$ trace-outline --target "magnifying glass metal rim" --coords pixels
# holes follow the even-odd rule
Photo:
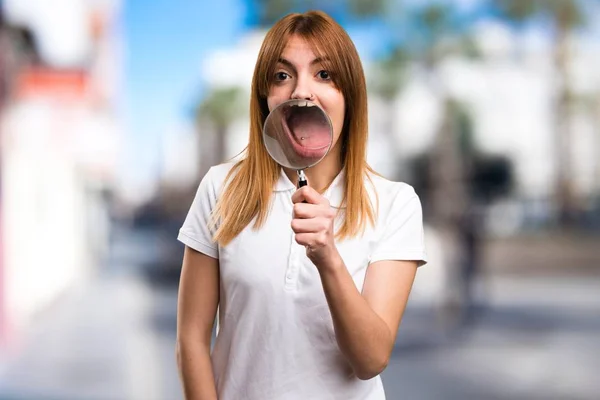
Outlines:
[[[314,102],[309,100],[297,99],[291,99],[277,105],[273,110],[271,110],[264,121],[262,133],[263,137],[263,143],[270,156],[280,165],[297,171],[299,178],[298,187],[306,186],[306,178],[304,174],[304,170],[317,164],[325,158],[331,149],[333,142],[333,126],[330,118],[323,108]],[[317,107],[325,117],[330,133],[330,141],[326,151],[324,152],[323,156],[311,164],[300,168],[279,161],[266,144],[265,136],[267,136],[267,128],[272,117],[278,109],[297,105],[301,103],[310,103],[312,107]]]

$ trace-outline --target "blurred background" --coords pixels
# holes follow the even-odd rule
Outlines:
[[[250,80],[265,31],[286,12],[323,9],[348,30],[362,57],[369,85],[369,161],[383,176],[413,184],[423,203],[429,264],[420,269],[391,361],[382,378],[390,399],[597,399],[600,388],[600,150],[600,2],[593,0],[342,0],[320,1],[268,0],[222,0],[217,3],[176,0],[2,0],[0,10],[0,399],[182,399],[174,353],[177,290],[183,247],[175,238],[206,169],[240,153],[247,141]]]

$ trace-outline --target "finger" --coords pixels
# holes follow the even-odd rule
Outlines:
[[[302,203],[297,203],[293,205],[293,218],[303,218],[305,219],[317,217],[319,213],[319,206],[314,204],[307,203],[301,202]]]
[[[311,204],[322,204],[327,201],[324,197],[311,187],[309,186],[304,186],[296,191],[292,196],[292,201],[294,204],[301,203],[304,201]]]
[[[328,225],[326,220],[320,219],[316,219],[293,219],[291,223],[292,230],[296,233],[314,233],[323,231],[328,229]]]
[[[305,202],[308,195],[306,193],[313,190],[310,186],[305,186],[296,190],[293,194],[291,199],[294,204]]]

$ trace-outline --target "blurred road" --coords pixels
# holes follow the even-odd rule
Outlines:
[[[475,318],[461,328],[441,330],[431,311],[412,306],[407,310],[391,362],[383,375],[388,399],[545,399],[597,399],[600,387],[597,375],[600,368],[600,274],[533,274],[523,277],[509,271],[487,272],[485,282],[486,294]],[[39,318],[19,352],[0,362],[0,399],[29,400],[125,400],[182,399],[174,356],[176,297],[176,282],[165,278],[160,285],[153,281],[161,274],[141,274],[138,257],[155,237],[122,231],[115,238],[117,244],[109,265],[93,280],[68,292]]]

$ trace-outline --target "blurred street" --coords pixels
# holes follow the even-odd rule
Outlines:
[[[216,2],[96,0],[0,1],[0,400],[177,400],[182,398],[175,356],[177,290],[184,246],[175,238],[207,169],[243,153],[258,122],[249,109],[254,71],[266,32],[285,14],[320,6],[346,30],[359,53],[367,85],[368,115],[367,163],[384,177],[412,185],[422,204],[428,264],[419,270],[390,363],[382,375],[388,399],[472,399],[595,400],[600,398],[600,73],[600,2],[585,0],[538,1],[502,0],[296,2],[285,0],[227,0]]]
[[[510,271],[494,271],[487,269],[483,285],[486,296],[475,309],[475,316],[460,327],[442,328],[431,310],[412,304],[404,318],[394,355],[383,377],[389,399],[596,399],[600,389],[597,373],[600,369],[600,317],[600,274],[596,269],[576,274],[531,272],[523,278]],[[174,356],[177,286],[172,274],[146,273],[149,259],[143,260],[138,255],[157,256],[149,253],[157,234],[134,232],[122,227],[115,232],[109,264],[94,279],[62,296],[37,321],[20,347],[1,367],[0,398],[17,400],[158,399],[182,399]],[[511,248],[493,245],[494,259]],[[589,262],[598,262],[598,251],[588,254]]]

